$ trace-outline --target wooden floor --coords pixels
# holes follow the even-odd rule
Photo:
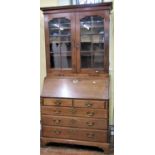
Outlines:
[[[82,146],[68,145],[63,145],[59,144],[61,145],[52,145],[42,148],[41,147],[41,151],[40,155],[103,155],[107,155],[107,154],[105,154],[104,154],[103,150],[96,148]],[[108,155],[115,155],[112,153],[110,154],[108,154]]]

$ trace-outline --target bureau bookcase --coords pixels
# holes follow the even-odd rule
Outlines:
[[[41,95],[41,142],[42,146],[52,142],[56,143],[75,144],[80,145],[95,146],[101,148],[107,153],[109,150],[109,131],[108,127],[109,119],[109,48],[109,33],[110,11],[112,7],[112,3],[101,3],[103,4],[71,6],[55,7],[49,7],[41,8],[44,14],[46,57],[46,65],[47,75],[44,81],[43,89]]]

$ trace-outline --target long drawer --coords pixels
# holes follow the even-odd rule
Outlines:
[[[56,116],[46,115],[42,115],[42,119],[41,117],[42,123],[44,125],[60,126],[67,127],[72,127],[92,129],[107,129],[108,127],[108,120],[106,119],[100,119],[88,118],[72,117]]]
[[[81,140],[86,141],[103,142],[107,142],[107,130],[95,130],[81,129],[71,128],[61,127],[47,126],[43,126],[42,131],[43,137],[60,138],[68,139]]]
[[[99,109],[83,108],[76,108],[62,107],[46,106],[41,106],[41,113],[47,115],[55,115],[59,116],[57,115],[64,116],[70,116],[85,117],[101,118],[108,118],[108,110],[104,109]]]

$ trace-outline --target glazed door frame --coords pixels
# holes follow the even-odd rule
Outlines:
[[[75,73],[76,71],[76,61],[75,40],[75,14],[73,13],[58,13],[54,14],[46,14],[44,20],[45,20],[44,24],[45,22],[45,39],[46,55],[46,65],[47,73],[50,73],[55,74],[62,75],[66,73]],[[70,20],[70,26],[71,24],[70,29],[71,33],[70,37],[71,36],[70,40],[71,48],[71,68],[51,68],[50,61],[50,42],[49,33],[49,29],[48,22],[55,18],[65,18]]]
[[[80,73],[96,74],[103,73],[108,73],[109,69],[109,11],[107,10],[103,10],[105,11],[94,11],[82,12],[76,13],[76,47],[77,63],[77,72]],[[99,16],[103,18],[104,20],[104,51],[104,68],[102,69],[97,69],[97,70],[94,68],[83,68],[82,70],[81,66],[81,62],[80,49],[81,48],[80,45],[81,42],[80,37],[80,21],[83,17],[84,18],[89,16]]]

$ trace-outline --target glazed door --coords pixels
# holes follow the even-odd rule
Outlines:
[[[105,72],[109,71],[108,70],[109,64],[108,47],[109,37],[108,33],[109,29],[109,13],[105,11],[91,11],[93,12],[77,13],[77,15],[76,22],[78,26],[76,28],[76,40],[77,60],[77,72],[84,73],[88,73],[97,74]]]
[[[45,20],[46,26],[45,24],[46,43],[46,50],[47,66],[47,70],[48,72],[52,72],[53,74],[57,74],[62,75],[66,73],[72,73],[76,72],[76,68],[75,63],[76,63],[75,58],[75,51],[74,47],[75,41],[74,43],[75,37],[75,21],[74,14],[70,13],[63,13],[59,14],[53,14],[45,15]]]

